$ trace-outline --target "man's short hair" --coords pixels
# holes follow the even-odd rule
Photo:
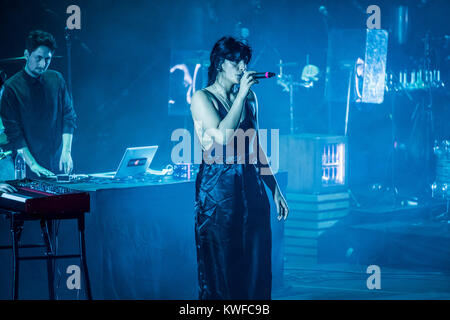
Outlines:
[[[40,46],[45,46],[49,48],[52,53],[54,52],[57,47],[55,39],[52,34],[49,33],[44,31],[38,30],[34,30],[29,33],[29,34],[26,40],[26,48],[30,54],[34,51]]]

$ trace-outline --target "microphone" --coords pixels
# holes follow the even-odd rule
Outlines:
[[[276,74],[272,72],[261,72],[252,74],[253,79],[266,79],[271,78],[275,76],[276,76]]]

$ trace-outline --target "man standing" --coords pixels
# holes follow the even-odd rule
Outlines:
[[[62,75],[58,71],[48,70],[56,45],[54,37],[47,32],[36,30],[30,33],[26,41],[26,49],[24,53],[26,60],[25,68],[6,81],[0,105],[0,115],[3,121],[10,150],[22,150],[26,162],[31,171],[38,176],[52,176],[55,172],[62,171],[67,174],[71,172],[73,165],[71,154],[72,140],[76,119],[76,115],[73,107],[72,100]]]

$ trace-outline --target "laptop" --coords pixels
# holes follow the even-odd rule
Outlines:
[[[105,178],[118,179],[130,177],[145,174],[151,163],[153,159],[158,148],[158,146],[150,146],[146,147],[141,147],[127,148],[122,158],[118,167],[117,171],[108,172],[91,174],[88,176],[99,178]]]

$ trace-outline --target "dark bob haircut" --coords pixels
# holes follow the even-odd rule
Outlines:
[[[54,39],[53,35],[47,32],[39,30],[34,30],[29,33],[29,34],[26,40],[26,48],[30,54],[34,51],[40,46],[45,46],[49,48],[52,53],[54,52],[57,47],[55,39]]]
[[[230,61],[237,62],[244,61],[247,65],[250,61],[252,56],[252,49],[247,45],[242,42],[235,39],[231,37],[221,37],[215,44],[211,52],[210,57],[210,65],[208,71],[208,86],[213,84],[215,81],[218,73],[221,69],[221,66],[225,59]]]

